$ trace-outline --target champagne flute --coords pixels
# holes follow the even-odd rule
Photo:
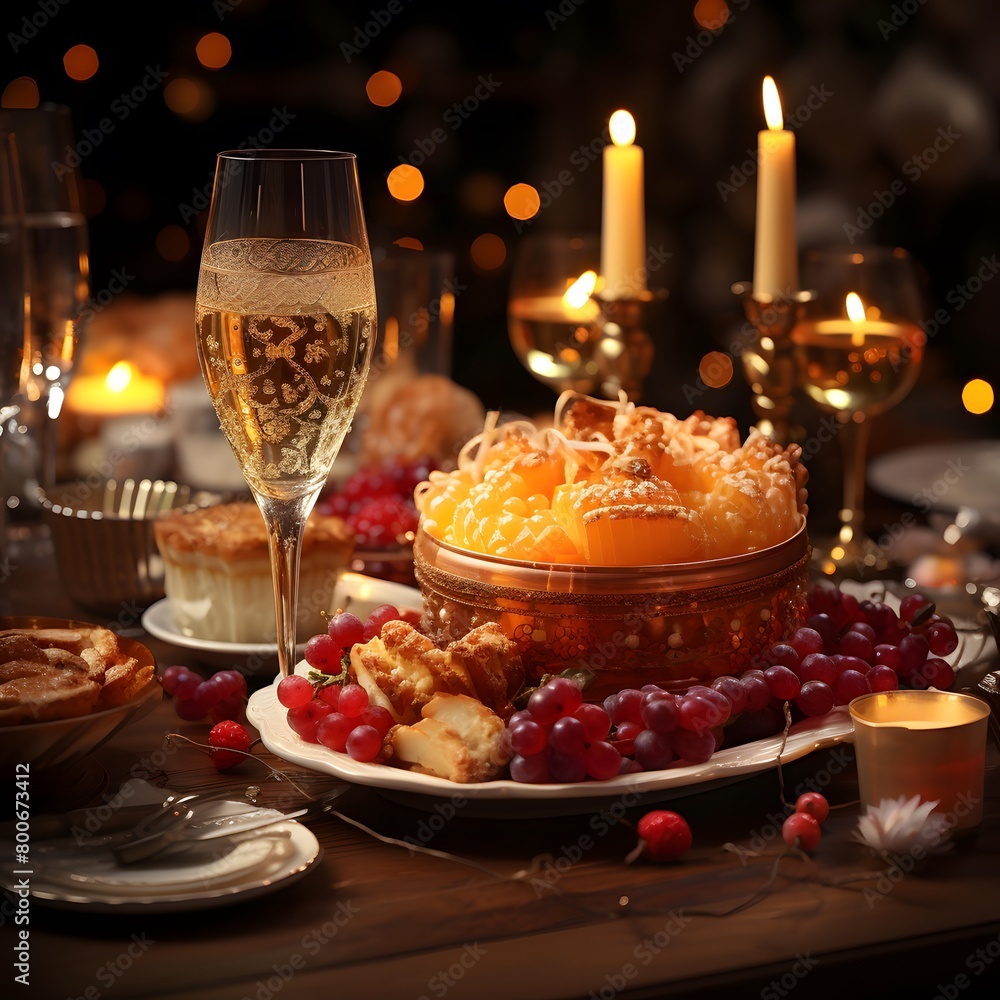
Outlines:
[[[804,254],[802,285],[815,293],[791,333],[797,356],[801,385],[807,397],[825,411],[833,414],[842,454],[843,494],[836,537],[826,544],[813,543],[813,557],[823,572],[834,577],[848,574],[863,578],[880,574],[891,567],[890,557],[864,530],[864,504],[866,457],[872,418],[895,406],[910,392],[919,377],[926,337],[918,322],[925,314],[924,278],[910,253],[897,247],[862,247],[842,249],[817,249]]]
[[[75,139],[70,110],[64,105],[44,104],[34,109],[5,109],[3,115],[4,125],[12,131],[17,143],[25,216],[26,248],[29,262],[30,336],[27,355],[26,405],[22,408],[21,419],[37,429],[38,481],[43,488],[54,486],[57,475],[57,423],[76,360],[82,333],[79,317],[90,293],[88,226],[81,207],[79,170],[67,163],[67,150],[73,150]]]
[[[351,424],[365,386],[375,338],[376,312],[373,271],[354,154],[318,150],[246,149],[219,153],[196,295],[197,344],[202,372],[221,424],[264,519],[267,530],[275,597],[279,664],[282,677],[292,672],[295,660],[299,564],[304,527]]]

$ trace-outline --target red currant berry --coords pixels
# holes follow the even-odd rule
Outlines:
[[[795,811],[808,813],[812,816],[821,824],[827,819],[829,812],[829,803],[825,796],[817,792],[805,792],[798,797],[795,804]]]
[[[820,825],[815,816],[808,812],[796,811],[784,820],[782,831],[782,837],[787,845],[794,846],[798,841],[798,847],[807,852],[811,852],[818,846],[822,833]]]
[[[245,754],[249,752],[252,741],[249,733],[245,727],[233,720],[218,722],[210,731],[208,737],[208,744],[216,749],[210,755],[213,763],[219,771],[228,770],[240,764],[245,758]]]
[[[672,861],[679,858],[689,850],[692,844],[692,833],[686,820],[676,812],[665,810],[655,810],[644,815],[637,824],[637,831],[643,842],[641,854],[656,862]]]

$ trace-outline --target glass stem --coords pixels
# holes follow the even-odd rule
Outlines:
[[[864,414],[857,414],[863,418],[857,422],[852,414],[846,414],[846,419],[842,424],[839,432],[843,465],[843,500],[840,515],[840,543],[846,550],[855,549],[864,535],[864,506],[866,457],[870,432],[870,422]]]
[[[278,500],[255,493],[255,498],[263,515],[267,532],[275,602],[279,667],[282,678],[294,672],[296,656],[299,567],[305,525],[316,499],[315,495],[289,500]]]

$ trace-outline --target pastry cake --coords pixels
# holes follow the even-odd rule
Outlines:
[[[487,623],[473,630],[463,638],[442,649],[411,625],[402,621],[391,621],[383,625],[380,635],[364,644],[356,644],[351,650],[351,675],[368,693],[372,703],[387,708],[397,723],[410,724],[420,719],[422,710],[436,694],[462,695],[476,699],[505,721],[514,711],[511,701],[523,684],[524,672],[517,645],[505,636],[497,624]]]
[[[0,725],[15,725],[79,717],[125,704],[137,695],[155,674],[154,664],[143,664],[120,649],[117,636],[109,630],[95,626],[76,628],[17,628],[0,631]]]
[[[614,566],[665,564],[717,559],[760,551],[794,536],[806,514],[806,473],[797,444],[784,448],[755,429],[742,442],[733,418],[716,418],[699,411],[684,419],[651,408],[566,393],[556,407],[554,427],[539,429],[526,420],[496,426],[497,414],[492,413],[483,432],[468,443],[454,472],[434,471],[415,493],[423,531],[436,539],[478,553],[523,561]]]
[[[154,528],[156,543],[164,562],[166,596],[170,599],[175,627],[186,636],[232,643],[274,643],[276,639],[275,609],[266,530],[262,514],[253,502],[236,502],[167,514],[156,521]],[[299,583],[299,636],[304,638],[325,628],[320,613],[329,610],[337,578],[346,569],[354,549],[354,534],[343,519],[314,511],[305,525]]]

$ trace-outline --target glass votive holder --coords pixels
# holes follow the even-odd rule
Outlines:
[[[983,814],[985,758],[989,705],[971,694],[932,690],[896,690],[862,695],[851,702],[849,708],[854,727],[854,740],[862,810],[875,807],[884,799],[919,796],[923,801],[938,801],[933,811],[947,818],[952,833],[979,825]]]

